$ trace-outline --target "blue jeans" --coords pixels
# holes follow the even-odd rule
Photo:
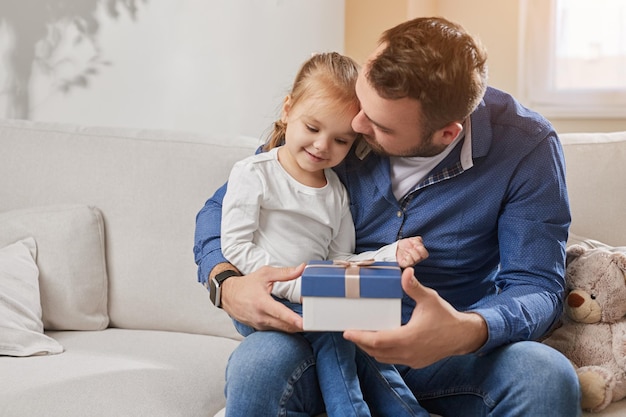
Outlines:
[[[317,377],[326,411],[329,416],[348,417],[369,417],[373,415],[383,417],[428,417],[428,413],[419,404],[405,383],[398,371],[393,365],[380,363],[357,348],[355,344],[344,339],[341,332],[305,332],[301,334],[310,344],[315,360]],[[234,324],[241,335],[248,336],[255,330],[234,320]],[[302,306],[285,300],[277,299],[297,313],[302,315]]]
[[[581,415],[578,379],[569,361],[562,355],[548,346],[534,342],[518,342],[495,350],[485,355],[466,355],[449,357],[423,369],[412,369],[401,366],[397,368],[421,405],[430,412],[446,417],[470,416],[511,417],[548,417],[559,416],[576,417]],[[315,366],[315,358],[310,344],[302,335],[268,331],[251,333],[231,354],[226,372],[226,417],[252,416],[259,417],[285,416],[290,417],[314,416],[325,411]],[[377,396],[368,397],[370,385],[377,385],[368,373],[372,369],[362,364],[370,358],[357,349],[357,369],[365,370],[365,374],[359,374],[365,399],[373,410],[383,406],[385,402],[375,403]]]

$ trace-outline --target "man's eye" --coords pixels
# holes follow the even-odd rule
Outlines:
[[[375,125],[375,129],[376,129],[382,133],[385,134],[390,134],[391,132],[390,130],[379,126]]]

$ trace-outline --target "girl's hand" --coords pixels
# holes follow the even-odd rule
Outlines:
[[[428,257],[428,252],[423,244],[423,239],[419,236],[415,237],[407,238],[398,241],[396,256],[397,261],[400,267],[403,268],[411,267]]]

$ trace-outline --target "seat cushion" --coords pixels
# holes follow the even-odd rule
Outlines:
[[[129,416],[172,417],[204,417],[213,415],[224,406],[224,372],[229,355],[239,342],[228,338],[175,332],[108,329],[103,331],[63,332],[49,332],[48,335],[59,341],[67,350],[59,355],[22,358],[0,357],[0,415],[12,416],[82,417],[86,416],[117,417]]]

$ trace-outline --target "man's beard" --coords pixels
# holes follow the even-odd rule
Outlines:
[[[375,140],[373,136],[367,136],[363,135],[363,138],[374,152],[380,155],[390,157],[432,157],[438,155],[446,149],[447,145],[437,145],[433,143],[433,135],[427,136],[428,135],[423,136],[419,144],[414,147],[394,153],[391,153],[387,151]]]

